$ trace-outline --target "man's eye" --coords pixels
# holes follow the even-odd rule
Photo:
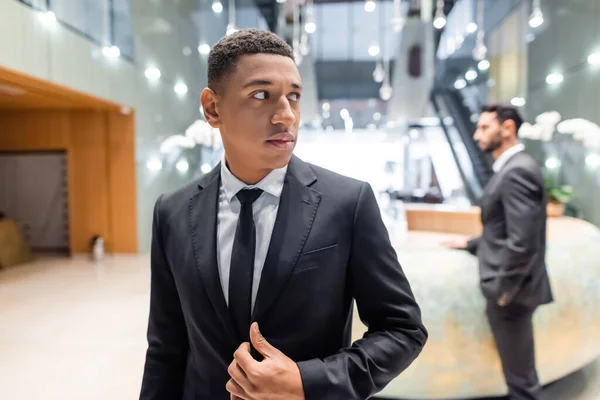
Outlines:
[[[267,97],[267,93],[263,91],[254,94],[253,98],[260,100],[265,100]]]
[[[301,96],[297,93],[294,93],[289,96],[289,99],[295,102],[298,102],[299,101]]]

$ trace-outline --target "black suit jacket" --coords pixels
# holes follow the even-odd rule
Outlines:
[[[388,237],[373,191],[368,184],[335,174],[292,157],[286,176],[275,226],[261,279],[253,316],[267,340],[299,364],[306,400],[366,399],[382,388],[408,366],[419,354],[427,338],[427,333],[421,321],[420,311]],[[225,387],[229,377],[227,369],[239,344],[222,291],[217,266],[216,231],[220,170],[218,166],[198,182],[169,195],[161,196],[155,205],[151,257],[151,300],[148,333],[148,349],[140,399],[147,400],[229,400]],[[361,319],[369,328],[365,336],[350,346],[353,299],[355,299]]]
[[[492,177],[485,189],[481,202],[481,217],[483,225],[483,235],[470,241],[468,245],[468,250],[479,257],[481,285],[484,294],[489,300],[497,301],[502,298],[507,304],[514,303],[532,307],[551,302],[553,298],[545,263],[546,241],[546,195],[543,176],[540,168],[533,158],[525,152],[520,152],[510,158],[501,170]]]

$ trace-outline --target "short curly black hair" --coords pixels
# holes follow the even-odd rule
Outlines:
[[[498,104],[493,104],[489,105],[485,105],[481,107],[481,112],[496,113],[497,120],[502,124],[508,120],[514,121],[517,138],[518,137],[518,133],[524,121],[519,112],[515,107],[506,105]]]
[[[214,90],[216,87],[225,76],[232,72],[241,56],[251,54],[260,54],[260,53],[280,55],[294,59],[293,50],[282,38],[271,32],[252,28],[248,29],[240,30],[223,38],[213,46],[208,58],[208,86]]]

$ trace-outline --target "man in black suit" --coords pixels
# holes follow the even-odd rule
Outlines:
[[[207,122],[221,132],[225,154],[223,161],[202,179],[157,200],[154,213],[151,258],[151,300],[148,333],[148,347],[140,400],[298,399],[331,400],[367,399],[407,368],[419,354],[427,338],[420,311],[388,237],[371,186],[306,163],[292,155],[299,132],[301,81],[290,46],[272,33],[252,29],[239,31],[222,39],[212,50],[208,62],[208,88],[203,91],[201,100]],[[368,331],[363,338],[350,345],[353,300]]]
[[[474,138],[482,150],[493,154],[495,161],[493,168],[495,173],[486,187],[481,202],[482,236],[468,241],[450,243],[450,247],[467,250],[479,258],[481,285],[483,293],[487,299],[487,315],[500,356],[510,399],[542,399],[541,389],[536,372],[532,317],[537,306],[552,302],[553,298],[545,263],[546,239],[546,198],[544,182],[541,170],[533,158],[524,151],[524,146],[519,142],[518,131],[523,121],[515,107],[495,105],[483,107]]]

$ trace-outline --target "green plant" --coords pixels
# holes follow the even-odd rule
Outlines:
[[[552,177],[550,173],[545,173],[544,179],[547,196],[549,202],[569,203],[573,199],[574,195],[574,191],[572,186],[568,185],[562,185],[558,184],[556,179]]]

